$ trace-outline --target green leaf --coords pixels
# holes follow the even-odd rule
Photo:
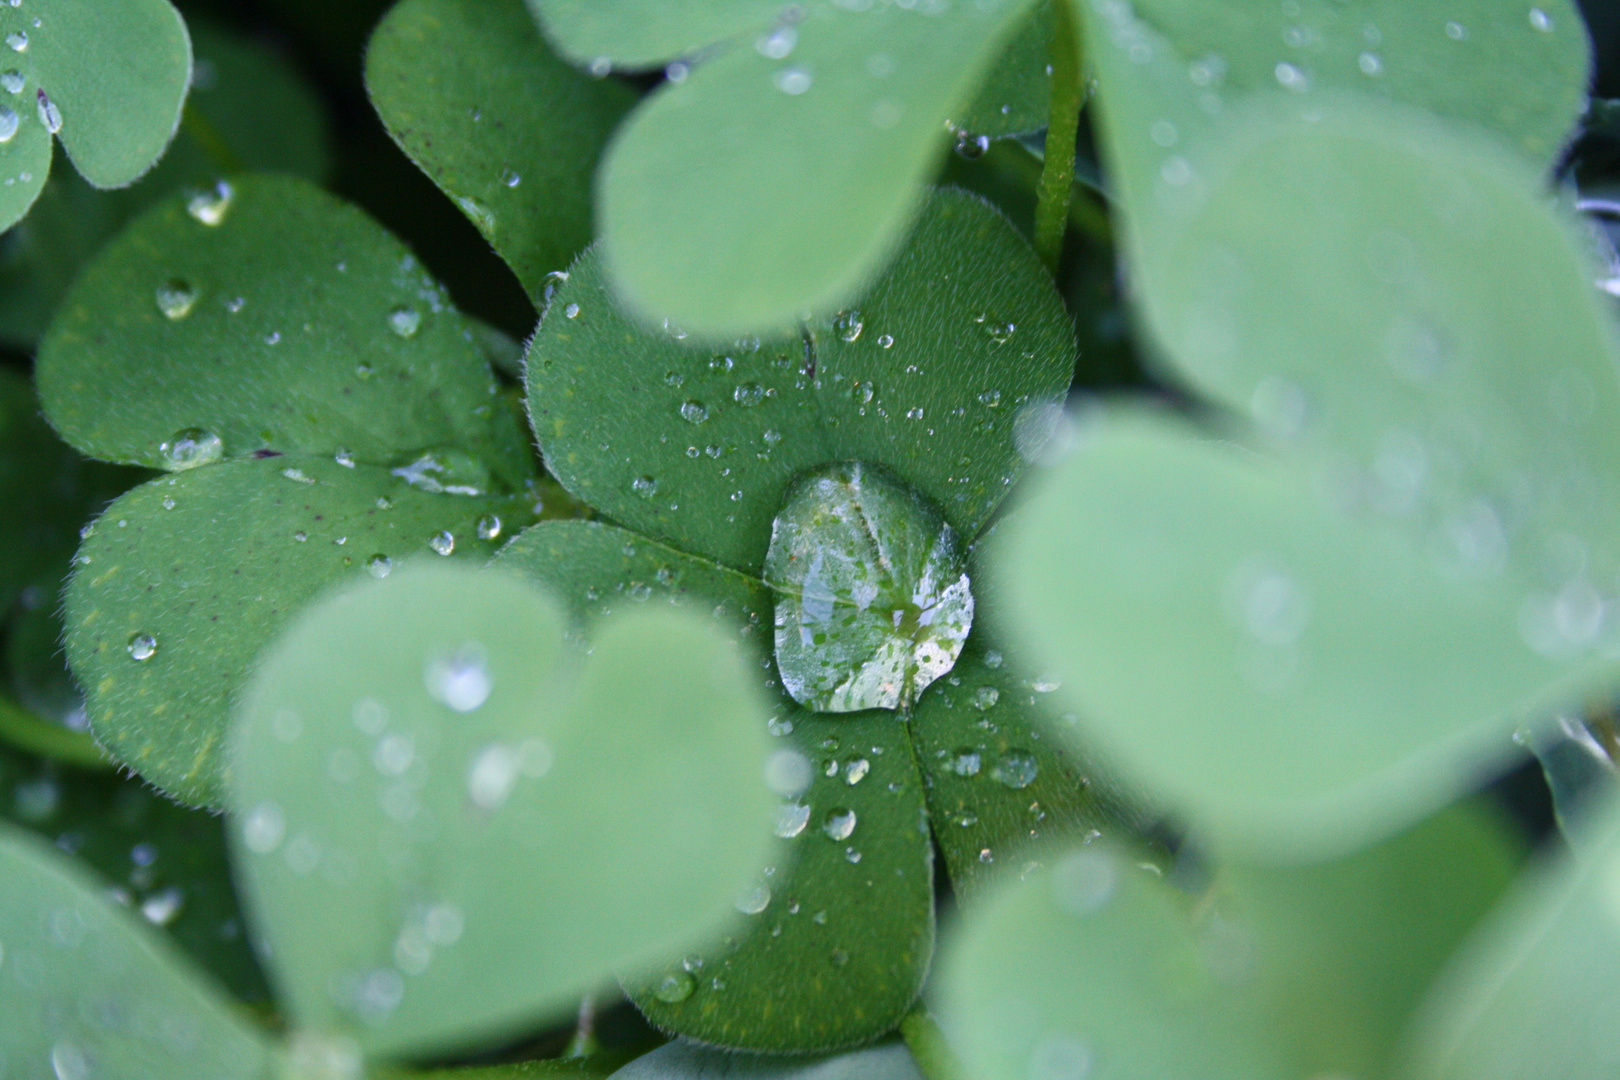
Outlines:
[[[386,573],[396,562],[441,550],[476,559],[488,558],[501,538],[535,519],[534,497],[466,496],[426,492],[378,466],[340,464],[328,458],[285,456],[207,466],[153,481],[122,496],[99,520],[80,550],[65,600],[68,662],[86,690],[88,715],[98,738],[116,757],[177,799],[216,807],[224,797],[222,746],[233,701],[256,657],[303,604],[334,584]]]
[[[139,1080],[258,1080],[269,1073],[269,1052],[264,1038],[232,1013],[220,995],[102,897],[100,884],[37,840],[9,827],[0,827],[0,875],[7,885],[0,892],[0,941],[6,949],[0,975],[0,1011],[7,1019],[0,1031],[0,1056],[23,1076],[83,1077],[96,1074]]]
[[[470,332],[441,287],[426,275],[406,248],[362,213],[295,177],[246,176],[209,193],[166,200],[147,212],[99,255],[74,285],[41,348],[37,377],[47,416],[68,441],[91,456],[168,470],[264,452],[330,454],[342,449],[364,464],[401,465],[426,449],[453,447],[482,458],[509,484],[532,474],[532,465],[510,451],[512,419],[492,400],[497,389]]]
[[[1052,22],[1051,0],[1037,0],[1026,15],[1023,23],[990,71],[973,101],[959,117],[953,118],[953,125],[960,133],[991,138],[1033,133],[1047,127],[1050,113],[1051,77],[1050,73]]]
[[[309,612],[262,662],[233,733],[232,835],[255,911],[269,941],[295,1027],[315,1031],[350,1030],[366,1053],[392,1057],[444,1050],[523,1028],[618,966],[637,966],[708,928],[764,854],[771,800],[760,776],[762,702],[730,642],[699,617],[660,610],[624,615],[598,628],[589,655],[564,644],[565,616],[546,596],[505,574],[422,566],[338,595]]]
[[[1229,886],[1197,902],[1104,845],[1078,848],[1025,879],[1006,878],[1000,891],[970,912],[940,968],[946,1027],[972,1076],[1091,1075],[1099,1078],[1189,1076],[1251,1080],[1322,1075],[1383,1076],[1404,1018],[1456,944],[1506,883],[1513,863],[1501,834],[1482,815],[1451,811],[1403,836],[1335,864],[1260,871],[1234,869]]]
[[[1404,115],[1343,105],[1309,122],[1261,109],[1243,129],[1253,134],[1187,156],[1207,186],[1195,209],[1166,198],[1145,240],[1141,293],[1150,323],[1178,366],[1216,400],[1249,414],[1272,436],[1326,453],[1348,503],[1411,528],[1420,544],[1461,549],[1465,531],[1493,530],[1474,572],[1488,577],[1506,568],[1523,587],[1527,619],[1548,622],[1535,647],[1554,653],[1585,651],[1604,625],[1557,626],[1533,609],[1580,602],[1620,570],[1620,507],[1592,493],[1620,488],[1620,433],[1606,419],[1620,415],[1619,359],[1612,311],[1592,283],[1595,272],[1569,226],[1534,193],[1535,179],[1492,147],[1448,134]],[[1572,541],[1588,552],[1570,562]],[[1544,364],[1526,364],[1528,356],[1557,358]]]
[[[1134,217],[1152,218],[1151,189],[1165,177],[1185,176],[1183,157],[1205,132],[1240,133],[1253,121],[1243,104],[1249,98],[1285,99],[1296,109],[1314,113],[1344,95],[1427,111],[1457,129],[1482,129],[1544,171],[1558,158],[1585,103],[1591,52],[1581,15],[1572,0],[1553,0],[1533,6],[1516,0],[1461,0],[1443,8],[1394,0],[1308,0],[1288,8],[1249,4],[1205,4],[1190,0],[1150,0],[1128,5],[1110,0],[1071,0],[1085,24],[1086,53],[1096,73],[1111,185]],[[1291,232],[1281,217],[1271,227],[1282,236]]]
[[[645,70],[703,49],[723,39],[768,28],[783,10],[780,0],[587,0],[526,0],[547,36],[562,53],[580,64]]]
[[[615,1052],[575,1058],[536,1059],[489,1066],[461,1067],[431,1071],[374,1069],[372,1074],[380,1080],[531,1080],[606,1080],[624,1063],[625,1055]]]
[[[842,459],[883,465],[934,501],[960,537],[974,538],[1022,471],[1050,403],[1061,399],[1073,373],[1073,333],[1049,279],[1023,239],[984,202],[956,190],[932,195],[914,233],[888,274],[850,310],[813,322],[798,335],[702,349],[675,331],[641,331],[611,297],[597,251],[587,251],[558,290],[528,353],[529,411],[550,469],[573,494],[633,529],[758,576],[785,490],[796,473]]]
[[[857,11],[829,0],[800,5],[803,17],[764,36],[752,48],[741,45],[700,62],[680,83],[657,91],[626,121],[603,163],[599,209],[605,259],[617,291],[645,318],[667,318],[706,338],[781,330],[806,311],[826,311],[851,301],[890,261],[928,199],[928,183],[940,163],[948,120],[964,112],[1034,0],[996,0],[943,7],[880,5]]]
[[[769,728],[779,741],[770,769],[782,798],[776,832],[784,841],[769,875],[758,878],[738,897],[739,915],[722,938],[669,960],[648,977],[627,979],[632,997],[656,1026],[710,1043],[758,1051],[809,1052],[859,1045],[892,1030],[915,999],[927,970],[933,943],[932,852],[920,783],[903,728],[886,712],[863,712],[826,718],[803,712],[782,696]],[[780,696],[765,649],[771,621],[770,595],[760,582],[620,529],[593,523],[554,522],[528,530],[501,552],[496,565],[521,571],[566,599],[575,611],[595,618],[658,601],[693,606],[732,619],[758,651],[768,689]]]
[[[1015,630],[1039,669],[1057,674],[1085,732],[1105,755],[1206,828],[1258,858],[1290,857],[1352,848],[1430,812],[1520,751],[1508,737],[1513,728],[1609,684],[1614,662],[1589,649],[1555,657],[1538,650],[1541,623],[1525,616],[1525,591],[1508,576],[1483,574],[1465,558],[1474,548],[1426,546],[1399,524],[1343,512],[1311,471],[1271,462],[1237,448],[1205,442],[1164,418],[1129,414],[1093,423],[1080,450],[1048,476],[1024,512],[999,531],[993,573],[1005,583]]]
[[[735,1053],[678,1040],[642,1056],[614,1073],[615,1080],[794,1080],[922,1080],[922,1075],[904,1044],[890,1043],[826,1058],[783,1058]]]
[[[0,36],[9,47],[2,62],[7,75],[15,74],[9,102],[0,104],[0,129],[12,132],[0,148],[0,172],[8,173],[0,200],[0,229],[8,228],[26,213],[49,172],[53,131],[81,174],[98,188],[128,186],[150,168],[174,136],[192,73],[191,45],[184,22],[167,0],[66,0],[46,8],[14,6],[0,11]]]
[[[1058,714],[1048,701],[1055,687],[1052,678],[1027,676],[997,648],[986,646],[987,634],[982,623],[950,674],[918,703],[911,720],[912,737],[922,773],[934,834],[958,899],[972,900],[987,880],[1009,867],[1024,867],[1057,841],[1104,835],[1117,845],[1131,844],[1145,822],[1102,773],[1094,773],[1092,757],[1079,757],[1055,732],[1059,726],[1074,723],[1073,714]]]
[[[542,301],[547,273],[562,269],[592,239],[591,188],[598,157],[615,125],[634,103],[636,96],[620,83],[589,78],[555,55],[541,38],[521,0],[403,0],[374,31],[366,58],[366,83],[371,99],[393,139],[468,216],[517,274],[532,298]]]
[[[134,778],[116,777],[106,770],[89,771],[30,756],[0,745],[0,817],[35,832],[105,878],[105,893],[134,910],[242,1002],[264,1003],[269,995],[250,947],[230,876],[222,818],[178,806]]]
[[[1615,883],[1620,872],[1620,822],[1612,800],[1589,820],[1590,829],[1577,848],[1585,857],[1557,856],[1523,880],[1468,944],[1436,986],[1411,1032],[1410,1052],[1403,1075],[1419,1080],[1504,1080],[1532,1075],[1588,1080],[1611,1076],[1620,1064],[1620,1039],[1609,1019],[1620,970],[1620,919],[1616,915]]]

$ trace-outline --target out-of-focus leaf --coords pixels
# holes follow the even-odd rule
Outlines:
[[[684,1041],[672,1042],[633,1061],[613,1074],[615,1080],[922,1080],[922,1075],[904,1044],[891,1043],[824,1058],[780,1057],[733,1053]]]

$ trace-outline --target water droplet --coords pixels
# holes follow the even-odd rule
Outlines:
[[[1457,41],[1465,40],[1467,36],[1467,31],[1464,25],[1456,21],[1448,21],[1445,25],[1445,33],[1448,38]]]
[[[682,418],[692,424],[703,424],[709,417],[709,410],[703,403],[689,398],[679,408],[679,412]]]
[[[989,149],[990,141],[988,135],[976,134],[966,130],[959,130],[957,134],[955,148],[958,155],[969,160],[980,158]]]
[[[1279,85],[1288,90],[1295,92],[1303,92],[1309,89],[1309,78],[1303,71],[1292,63],[1280,62],[1274,67],[1274,75]]]
[[[454,202],[485,236],[491,235],[496,231],[498,224],[497,216],[492,209],[480,201],[469,196],[455,196]]]
[[[867,776],[870,770],[870,762],[864,758],[858,758],[847,763],[844,772],[846,784],[852,786],[857,784]]]
[[[841,463],[804,475],[790,488],[786,504],[774,522],[764,576],[779,594],[775,614],[775,654],[782,683],[795,700],[823,713],[901,707],[953,666],[973,620],[973,601],[956,535],[929,502],[886,472],[860,463]],[[880,551],[916,550],[922,558],[901,568],[886,562]]]
[[[37,109],[40,122],[45,129],[51,134],[57,134],[63,126],[63,119],[60,109],[44,90],[40,89],[36,94]]]
[[[20,53],[26,51],[29,43],[28,36],[25,31],[18,30],[7,34],[5,38],[5,42],[12,50]]]
[[[13,69],[0,73],[0,88],[15,95],[21,94],[26,86],[26,77],[19,71]]]
[[[880,348],[887,349],[891,348],[895,342],[893,335],[885,333],[880,335],[876,340]]]
[[[1382,71],[1382,60],[1377,54],[1370,52],[1362,52],[1358,58],[1358,65],[1363,74],[1370,76],[1378,76]]]
[[[802,754],[794,750],[784,749],[773,753],[767,760],[764,767],[764,776],[767,786],[779,795],[790,798],[798,795],[808,787],[812,779],[812,769],[809,760]]]
[[[300,529],[293,534],[293,539],[297,542],[306,542],[308,538],[308,534]]]
[[[197,290],[188,282],[175,277],[156,288],[155,297],[157,308],[170,320],[177,321],[185,318],[191,313],[198,298]]]
[[[508,169],[503,171],[500,178],[502,184],[509,188],[515,188],[521,184],[522,176],[514,170]]]
[[[273,803],[265,802],[257,805],[244,817],[241,828],[243,840],[249,850],[259,854],[269,854],[279,847],[285,835],[286,822],[284,815],[278,806]]]
[[[723,355],[716,355],[710,359],[708,366],[711,371],[722,373],[730,372],[734,366],[734,361],[731,357]]]
[[[733,397],[738,404],[744,407],[753,407],[759,405],[767,395],[766,389],[758,383],[749,382],[738,385],[734,390]]]
[[[1529,10],[1529,22],[1534,29],[1541,32],[1551,32],[1554,28],[1554,21],[1548,13],[1539,7],[1534,7]]]
[[[208,227],[216,227],[222,224],[226,218],[235,196],[234,188],[227,182],[222,180],[217,182],[211,191],[195,191],[188,194],[185,202],[187,213],[194,219]]]
[[[478,643],[470,642],[463,645],[452,653],[435,657],[427,666],[424,673],[424,682],[430,696],[455,711],[463,713],[474,711],[485,703],[493,689],[493,679],[488,667],[487,651]]]
[[[790,839],[799,835],[805,830],[812,809],[804,803],[793,802],[780,804],[777,811],[775,833],[779,838]]]
[[[157,640],[150,633],[140,632],[132,636],[127,643],[127,649],[131,657],[137,661],[145,661],[149,659],[156,653],[158,646]]]
[[[649,499],[656,493],[658,486],[657,480],[652,476],[643,474],[633,479],[630,486],[633,492],[644,499]]]
[[[845,342],[852,343],[859,339],[864,329],[864,324],[861,314],[857,309],[838,312],[833,321],[833,328],[839,339]]]
[[[828,811],[823,820],[822,829],[829,838],[836,841],[842,841],[852,836],[857,824],[857,816],[854,810],[836,808]]]
[[[1016,325],[996,318],[987,313],[979,313],[973,320],[980,328],[981,332],[994,344],[1001,345],[1007,343],[1016,331]]]
[[[429,538],[428,543],[433,551],[442,556],[449,556],[454,552],[456,543],[454,535],[448,531],[442,531]]]
[[[363,381],[369,380],[374,375],[375,371],[373,365],[368,362],[362,362],[356,365],[355,371],[356,377]]]
[[[875,384],[868,381],[857,381],[851,384],[850,393],[851,399],[858,405],[870,404],[874,398],[876,390]]]
[[[389,313],[387,319],[389,327],[394,333],[403,338],[410,338],[418,332],[422,321],[422,313],[415,308],[407,305],[401,305],[393,308]]]
[[[995,706],[999,700],[1000,694],[999,690],[994,686],[986,685],[980,687],[975,691],[972,699],[974,707],[982,711],[987,711]]]
[[[980,772],[982,764],[982,757],[980,751],[970,748],[964,748],[956,751],[952,754],[949,763],[950,771],[960,777],[970,777],[975,776]]]
[[[599,78],[604,78],[612,72],[612,59],[605,56],[599,56],[589,61],[588,70],[592,76]]]
[[[782,433],[774,429],[767,429],[762,435],[762,440],[769,446],[774,447],[782,441],[783,437]]]
[[[791,96],[798,96],[803,94],[811,87],[813,80],[811,74],[802,68],[794,67],[790,67],[779,70],[775,77],[775,85],[782,92]]]
[[[489,541],[497,540],[502,534],[504,524],[498,515],[492,513],[484,515],[477,520],[476,527],[477,536],[482,540]]]
[[[473,802],[483,810],[494,812],[506,801],[522,770],[522,760],[518,752],[511,747],[501,744],[491,744],[481,749],[474,758],[468,773],[468,793]]]
[[[746,915],[756,915],[762,913],[768,906],[772,896],[770,888],[764,885],[756,885],[739,894],[733,901],[735,909]]]
[[[391,573],[393,566],[392,560],[385,554],[377,553],[370,556],[366,561],[366,569],[371,576],[378,579],[386,578]]]
[[[1036,779],[1039,770],[1038,763],[1033,755],[1021,750],[1010,750],[1001,757],[991,769],[991,777],[1010,789],[1016,790],[1026,788]]]
[[[830,952],[830,959],[832,964],[837,967],[842,967],[847,965],[849,961],[849,955],[847,951],[838,947]]]
[[[692,976],[684,971],[675,971],[665,975],[654,990],[654,996],[660,1001],[670,1004],[680,1003],[691,996],[695,988],[695,981]]]
[[[564,307],[563,312],[565,317],[571,320],[577,318],[581,311],[581,306],[577,303],[571,302]]]
[[[0,145],[9,142],[20,128],[20,117],[15,111],[8,107],[0,106]]]
[[[141,905],[142,915],[152,924],[160,927],[172,924],[179,914],[184,904],[184,891],[178,887],[170,886],[146,898]]]
[[[978,395],[979,402],[990,408],[998,408],[1001,402],[1001,394],[999,390],[993,389],[984,392]]]
[[[51,1051],[50,1060],[56,1080],[88,1080],[91,1074],[90,1062],[84,1052],[72,1043],[63,1040],[54,1044]]]
[[[756,40],[756,49],[761,55],[770,59],[779,60],[786,58],[795,48],[797,41],[797,31],[790,25],[782,25]]]
[[[288,467],[281,470],[280,475],[286,479],[295,483],[307,485],[314,485],[317,481],[297,467]]]

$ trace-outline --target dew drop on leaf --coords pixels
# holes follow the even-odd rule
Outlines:
[[[478,519],[476,526],[477,534],[480,539],[487,541],[494,541],[502,535],[503,523],[500,517],[495,514],[486,514]]]
[[[419,329],[422,321],[422,314],[413,307],[406,305],[401,305],[392,309],[388,315],[388,325],[393,332],[403,338],[409,338],[415,335]]]
[[[767,395],[766,389],[758,383],[750,382],[738,385],[734,390],[733,397],[738,404],[744,407],[753,407],[759,405]]]
[[[127,644],[127,650],[134,661],[144,661],[149,659],[156,653],[158,645],[157,640],[150,633],[138,632],[130,638]]]
[[[666,974],[654,990],[654,996],[660,1001],[670,1004],[680,1003],[691,996],[695,988],[695,979],[683,970]]]
[[[206,226],[217,227],[223,223],[235,196],[234,188],[227,182],[222,180],[217,182],[212,190],[191,192],[186,198],[186,211],[192,218]]]
[[[762,913],[768,906],[772,896],[770,888],[764,885],[756,885],[745,890],[734,899],[734,907],[740,912],[746,915],[756,915]]]
[[[171,470],[184,470],[217,462],[223,458],[224,452],[223,442],[217,434],[200,428],[187,428],[177,432],[167,441],[160,444],[159,450]]]
[[[26,87],[26,78],[19,70],[11,69],[0,74],[0,88],[15,95],[20,95]]]
[[[424,674],[424,683],[431,697],[457,712],[466,713],[474,711],[484,704],[493,689],[493,678],[489,670],[486,650],[476,642],[469,642],[449,654],[435,657],[427,665]]]
[[[14,51],[20,53],[27,50],[29,42],[28,35],[23,31],[14,31],[7,34],[5,38],[6,44]]]
[[[975,776],[980,772],[982,764],[982,757],[979,751],[969,748],[964,748],[956,751],[952,754],[949,764],[951,771],[959,777],[970,777]]]
[[[432,550],[442,556],[449,556],[454,552],[456,544],[455,536],[450,531],[442,531],[429,538],[428,543]]]
[[[819,712],[847,712],[873,708],[902,709],[954,665],[973,622],[973,597],[955,533],[927,500],[885,470],[860,463],[840,463],[807,474],[794,483],[774,523],[764,577],[776,595],[775,654],[782,684],[796,701]]]
[[[683,419],[693,424],[703,424],[709,417],[709,410],[703,403],[689,398],[679,408],[679,413]]]
[[[385,554],[377,553],[370,556],[366,561],[366,569],[371,576],[378,579],[386,578],[391,572],[393,567],[392,560]]]
[[[864,329],[864,324],[861,314],[858,310],[849,310],[838,313],[833,320],[834,331],[841,340],[852,343],[860,337]]]
[[[780,804],[778,808],[774,835],[784,839],[790,839],[801,834],[807,826],[812,809],[804,803],[793,802]]]
[[[1007,787],[1016,790],[1028,787],[1038,776],[1038,763],[1032,754],[1019,750],[1011,750],[1002,756],[991,769],[991,777]]]
[[[157,287],[155,298],[157,306],[164,316],[173,321],[179,321],[188,316],[194,308],[198,295],[197,290],[188,282],[182,279],[174,278]]]
[[[641,498],[649,499],[656,493],[658,485],[654,477],[644,474],[633,479],[631,483],[632,491]]]
[[[855,830],[857,823],[857,814],[851,809],[835,808],[828,811],[823,820],[822,829],[827,836],[836,841],[841,841],[850,837]]]
[[[0,145],[9,142],[16,134],[20,126],[20,117],[15,111],[8,107],[0,106]]]
[[[956,152],[961,156],[970,160],[980,158],[989,148],[990,141],[987,136],[963,130],[957,133]]]

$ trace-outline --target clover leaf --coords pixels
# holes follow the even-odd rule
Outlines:
[[[906,1046],[895,1042],[825,1058],[780,1058],[734,1054],[684,1041],[675,1041],[640,1057],[613,1074],[616,1080],[695,1080],[699,1077],[730,1080],[920,1080],[922,1075]]]
[[[1465,805],[1338,863],[1284,868],[1220,867],[1202,895],[1186,893],[1104,845],[1076,848],[1022,879],[1006,878],[988,900],[967,913],[960,936],[941,964],[942,1021],[971,1075],[1084,1075],[1100,1062],[1121,1076],[1194,1075],[1248,1080],[1318,1075],[1391,1075],[1409,1019],[1448,957],[1507,885],[1516,862],[1513,845],[1490,815]]]
[[[237,1016],[219,992],[176,958],[129,914],[107,903],[100,884],[40,839],[0,825],[0,864],[7,887],[0,895],[0,1007],[8,1021],[0,1032],[0,1056],[27,1075],[88,1076],[94,1071],[136,1080],[226,1078],[256,1080],[269,1072],[271,1051],[266,1039]]]
[[[85,542],[67,600],[68,660],[86,690],[92,728],[117,756],[178,798],[215,805],[222,799],[220,748],[230,703],[255,655],[298,606],[337,580],[386,573],[394,561],[415,552],[480,556],[545,510],[520,422],[495,383],[471,330],[405,248],[363,215],[298,179],[254,176],[156,205],[99,255],[76,283],[42,346],[37,374],[47,416],[68,441],[91,456],[174,471],[129,493],[111,508]],[[568,500],[553,498],[552,512],[568,511]]]
[[[770,795],[762,779],[762,706],[736,648],[700,615],[640,610],[597,628],[589,655],[564,640],[565,618],[546,596],[508,575],[435,565],[403,568],[385,583],[366,582],[311,608],[265,658],[248,690],[233,738],[232,833],[253,910],[269,943],[295,1031],[348,1033],[368,1056],[396,1057],[444,1049],[517,1028],[587,989],[599,974],[678,946],[715,917],[756,869],[769,833]],[[331,656],[344,656],[341,674],[332,675]],[[608,766],[619,782],[599,782]]]
[[[978,537],[1049,431],[1073,368],[1072,334],[1034,254],[1005,221],[972,196],[936,192],[892,271],[838,316],[810,321],[797,336],[700,348],[677,329],[646,331],[625,315],[603,280],[597,254],[587,252],[558,287],[528,353],[529,409],[549,467],[567,488],[618,523],[547,522],[520,535],[495,560],[541,581],[587,619],[652,603],[694,605],[727,616],[758,654],[762,680],[779,702],[770,728],[780,741],[780,854],[757,886],[738,897],[739,917],[724,938],[670,961],[650,977],[625,980],[637,1004],[659,1027],[722,1046],[777,1052],[823,1051],[862,1044],[892,1029],[912,1005],[928,966],[933,940],[931,822],[953,875],[969,882],[1046,830],[1113,828],[1119,819],[1098,792],[1063,785],[1086,766],[1040,738],[1041,692],[978,631],[966,641],[961,675],[945,672],[921,695],[904,726],[879,709],[818,716],[786,695],[769,652],[785,594],[766,576],[767,552],[796,478],[855,461],[894,478],[884,482],[925,501],[967,541]],[[808,974],[780,992],[783,966]],[[861,1008],[845,1007],[858,986]]]
[[[513,269],[532,297],[541,298],[547,273],[563,268],[591,239],[591,184],[599,154],[615,124],[635,101],[626,87],[586,76],[555,55],[539,34],[520,0],[408,0],[395,6],[374,32],[367,52],[366,83],[373,102],[395,141],[466,214]]]
[[[174,137],[192,75],[191,43],[183,19],[167,0],[77,0],[45,6],[13,4],[0,9],[0,38],[6,46],[0,65],[0,190],[0,231],[22,218],[38,196],[50,171],[52,138],[58,138],[84,179],[99,188],[127,187],[150,168]]]
[[[544,27],[565,53],[597,70],[682,59],[678,82],[656,92],[634,112],[615,139],[601,170],[599,215],[604,257],[616,290],[642,317],[671,318],[695,334],[714,338],[786,328],[805,311],[828,311],[848,302],[890,260],[921,207],[950,130],[970,115],[976,122],[1008,101],[974,106],[1002,50],[1018,39],[1012,68],[1026,71],[1029,46],[1020,36],[1033,0],[947,5],[840,4],[827,0],[791,6],[772,3],[583,5],[534,0]],[[1009,85],[1027,93],[1040,81],[1001,80],[993,93],[1004,99]],[[1020,99],[1015,120],[1009,113],[1005,129],[1026,125],[1030,108]]]

